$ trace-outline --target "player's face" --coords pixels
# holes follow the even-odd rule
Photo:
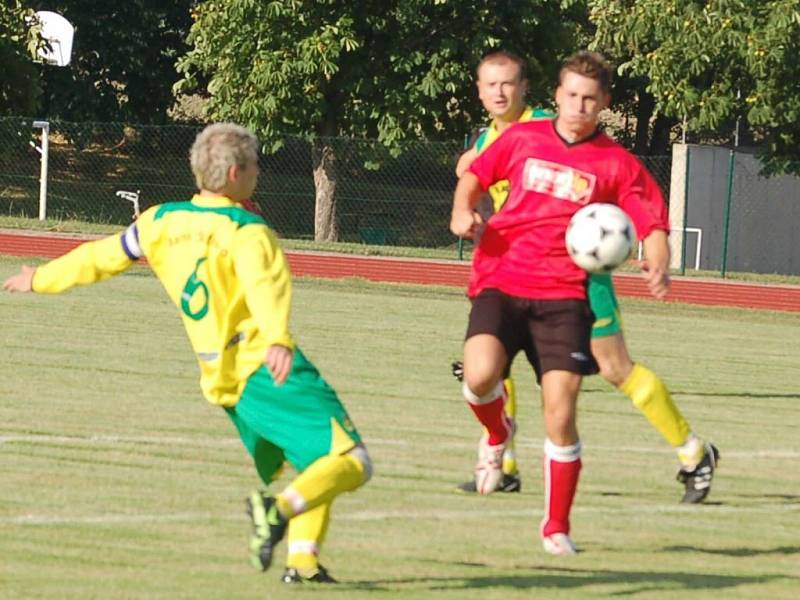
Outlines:
[[[253,192],[256,186],[259,173],[259,169],[257,160],[252,160],[244,166],[240,166],[232,167],[229,175],[230,179],[230,193],[227,195],[233,200],[237,201],[251,198]]]
[[[600,112],[608,106],[610,98],[603,90],[599,81],[567,70],[563,75],[561,81],[556,91],[555,99],[558,108],[557,125],[559,132],[566,133],[575,138],[580,138],[590,135],[596,129]]]
[[[511,61],[499,63],[485,63],[479,68],[477,86],[480,99],[484,107],[492,118],[510,115],[516,117],[516,113],[522,111],[525,105],[524,97],[527,90],[527,81],[520,79],[520,68]]]

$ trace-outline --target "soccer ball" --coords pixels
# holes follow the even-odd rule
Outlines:
[[[630,255],[636,241],[636,234],[634,226],[625,212],[616,205],[603,203],[594,203],[581,208],[572,216],[566,232],[566,247],[571,258],[581,268],[591,273],[608,272],[622,264]]]

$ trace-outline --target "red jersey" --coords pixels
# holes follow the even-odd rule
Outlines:
[[[510,183],[509,197],[503,208],[489,219],[473,258],[468,295],[474,298],[482,289],[495,288],[513,296],[534,299],[584,299],[587,274],[570,259],[565,244],[565,232],[570,219],[577,210],[592,201],[618,204],[631,217],[640,240],[656,228],[669,232],[667,209],[657,183],[636,158],[602,132],[575,144],[568,143],[557,134],[552,120],[515,123],[476,159],[469,168],[486,191],[495,181],[508,179]]]

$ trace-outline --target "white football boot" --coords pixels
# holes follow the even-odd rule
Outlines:
[[[508,435],[505,441],[500,444],[492,445],[488,444],[488,435],[484,434],[479,441],[478,454],[478,461],[475,467],[475,479],[476,491],[482,495],[487,495],[497,490],[503,481],[503,457],[507,444],[513,438],[515,427],[514,422],[506,418],[506,426],[508,430]]]
[[[564,533],[555,533],[542,538],[543,547],[546,552],[553,555],[574,555],[578,552],[574,543],[568,535]]]

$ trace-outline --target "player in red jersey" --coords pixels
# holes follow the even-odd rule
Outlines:
[[[501,464],[504,447],[511,434],[511,425],[503,413],[504,396],[501,378],[517,352],[524,350],[541,383],[545,425],[545,515],[541,528],[544,549],[552,554],[572,554],[577,551],[569,535],[569,516],[581,466],[581,447],[575,420],[577,399],[582,376],[598,371],[589,347],[593,315],[586,299],[586,273],[574,264],[567,254],[564,238],[569,219],[582,206],[590,202],[618,203],[630,216],[644,242],[646,259],[642,271],[652,296],[663,299],[669,288],[666,207],[649,174],[631,154],[598,130],[598,114],[608,105],[612,70],[599,54],[582,52],[570,57],[562,68],[556,93],[557,119],[515,124],[486,149],[459,180],[452,207],[451,232],[468,238],[481,226],[485,226],[473,259],[468,294],[473,303],[464,348],[464,397],[487,431],[476,468],[477,483],[494,489],[502,476]],[[495,182],[509,179],[510,193],[504,208],[484,224],[474,208],[482,193]]]
[[[629,398],[667,442],[675,449],[681,465],[677,478],[685,487],[682,503],[700,503],[708,496],[719,455],[717,448],[696,435],[674,402],[667,388],[657,374],[632,359],[628,351],[622,329],[622,321],[610,272],[589,276],[587,291],[589,303],[596,320],[592,329],[591,350],[602,377]],[[502,133],[516,122],[555,117],[555,113],[526,107],[524,96],[527,90],[524,60],[504,50],[488,53],[480,62],[476,70],[479,98],[492,120],[471,148],[460,156],[455,175],[460,176],[481,152],[485,151]],[[457,487],[460,492],[520,492],[521,482],[514,445],[517,430],[506,446],[503,459],[503,477],[496,489],[480,489],[474,476]],[[477,209],[485,220],[501,210],[508,197],[508,180],[493,184],[489,191],[493,207],[487,207],[487,202],[481,201]],[[510,421],[515,421],[517,402],[514,380],[508,373],[504,383],[506,394],[505,412]],[[458,379],[463,370],[463,364],[459,361],[452,364],[453,373]],[[649,184],[656,185],[652,179],[648,179]]]

